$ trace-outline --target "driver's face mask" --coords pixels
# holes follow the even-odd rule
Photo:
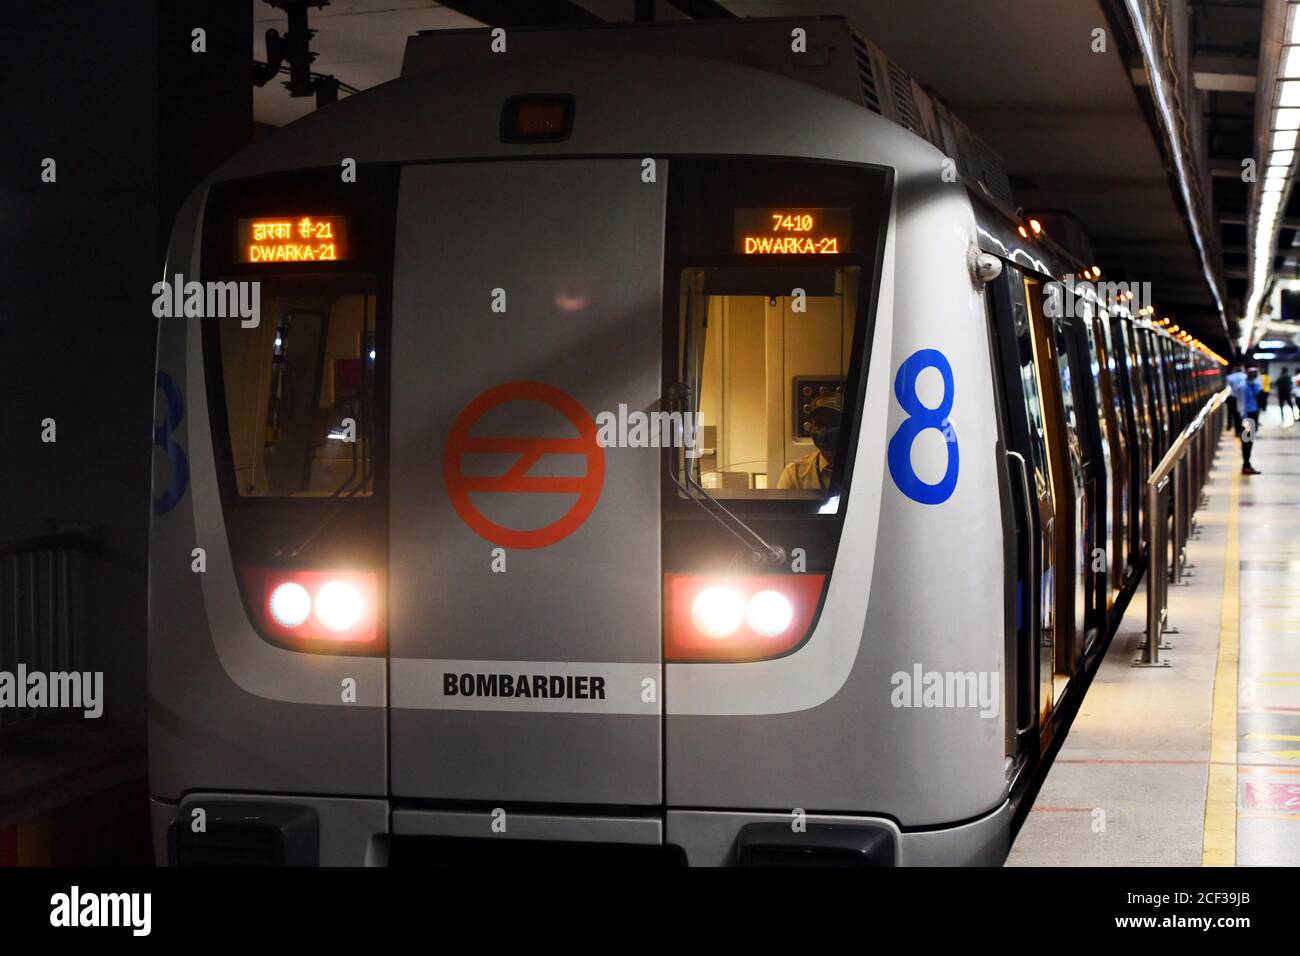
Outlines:
[[[823,454],[831,455],[838,448],[841,428],[840,424],[836,423],[825,428],[812,430],[812,438],[815,445]]]

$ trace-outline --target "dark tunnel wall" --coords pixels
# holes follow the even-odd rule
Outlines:
[[[68,524],[91,527],[101,539],[74,597],[87,648],[84,669],[104,670],[105,719],[143,743],[146,570],[155,338],[151,286],[162,275],[162,249],[174,210],[198,178],[248,141],[251,131],[251,4],[216,0],[96,3],[52,1],[12,5],[0,38],[0,61],[5,65],[0,101],[8,135],[0,156],[0,263],[0,542],[13,542]],[[206,29],[206,54],[191,51],[191,30]],[[55,158],[57,182],[41,182],[42,160]],[[42,442],[42,419],[55,419],[56,442]]]

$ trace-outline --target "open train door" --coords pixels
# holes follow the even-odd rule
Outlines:
[[[403,169],[396,220],[392,333],[389,605],[391,788],[395,798],[632,805],[660,804],[662,797],[660,451],[657,447],[604,447],[596,431],[599,412],[643,413],[657,409],[661,388],[663,267],[666,163],[660,163],[658,182],[644,183],[640,160],[528,160],[416,165]]]

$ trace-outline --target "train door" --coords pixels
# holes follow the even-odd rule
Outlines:
[[[1016,733],[1019,748],[1028,749],[1040,741],[1034,726],[1045,727],[1053,707],[1055,572],[1053,495],[1040,383],[1035,359],[1025,277],[1017,267],[1006,262],[1003,276],[992,288],[991,314],[1005,421],[1004,430],[1017,539],[1016,580],[1015,648],[1008,648],[1008,659],[1015,662],[1017,698]]]
[[[1161,426],[1158,401],[1157,397],[1156,374],[1147,331],[1136,325],[1131,326],[1136,361],[1135,366],[1139,371],[1144,387],[1143,405],[1148,421],[1150,433],[1150,465],[1152,469],[1162,456],[1163,430]]]
[[[1127,319],[1115,318],[1113,327],[1118,329],[1120,341],[1123,347],[1124,374],[1130,387],[1128,409],[1132,417],[1135,440],[1135,450],[1132,483],[1132,497],[1136,518],[1132,528],[1131,549],[1134,565],[1140,560],[1147,540],[1145,501],[1145,483],[1152,470],[1154,449],[1153,426],[1148,398],[1147,372],[1143,365],[1135,329]]]
[[[665,183],[643,183],[638,159],[568,159],[411,165],[402,172],[396,221],[392,329],[390,570],[390,778],[393,797],[644,806],[662,801],[660,450],[632,440],[630,410],[653,409],[661,396]],[[624,416],[628,441],[604,442],[596,430],[603,413]]]
[[[1105,367],[1105,357],[1097,332],[1098,317],[1090,315],[1079,320],[1087,351],[1086,358],[1090,374],[1091,387],[1088,398],[1088,414],[1101,456],[1094,471],[1099,486],[1093,499],[1097,518],[1089,565],[1093,578],[1093,591],[1097,614],[1094,624],[1104,631],[1112,595],[1110,570],[1113,563],[1112,546],[1116,539],[1117,509],[1112,500],[1112,490],[1120,483],[1115,480],[1118,456],[1116,451],[1117,431],[1109,415],[1108,371]]]
[[[1083,616],[1086,608],[1085,564],[1080,553],[1086,542],[1084,523],[1087,511],[1086,507],[1082,449],[1079,442],[1068,354],[1061,349],[1067,341],[1065,318],[1044,315],[1041,282],[1027,277],[1025,283],[1038,381],[1045,383],[1042,393],[1054,506],[1054,667],[1053,701],[1058,701],[1067,687],[1074,661],[1081,652],[1085,633]]]
[[[1079,535],[1076,539],[1075,643],[1070,658],[1071,671],[1091,646],[1098,631],[1098,605],[1104,606],[1100,555],[1105,556],[1105,444],[1097,414],[1090,348],[1085,331],[1087,319],[1064,315],[1053,323],[1061,367],[1066,372],[1061,379],[1062,405],[1072,438],[1071,455],[1077,448],[1079,480],[1081,491],[1075,525]]]
[[[1130,458],[1131,443],[1129,425],[1125,417],[1125,406],[1119,365],[1111,335],[1111,327],[1109,317],[1103,312],[1094,319],[1094,334],[1099,353],[1101,372],[1102,401],[1113,458],[1110,487],[1111,495],[1112,532],[1109,559],[1111,596],[1123,586],[1127,573],[1132,480]]]
[[[1179,434],[1186,422],[1186,406],[1182,376],[1181,352],[1169,339],[1161,339],[1164,352],[1171,402],[1173,423],[1171,431],[1173,435]]]
[[[1151,406],[1156,427],[1155,453],[1153,457],[1153,468],[1167,451],[1172,441],[1167,389],[1163,367],[1163,356],[1160,349],[1158,336],[1146,329],[1139,329],[1139,340],[1144,348],[1149,377]]]

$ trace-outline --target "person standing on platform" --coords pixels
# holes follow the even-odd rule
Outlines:
[[[1250,463],[1254,444],[1257,438],[1262,396],[1266,395],[1259,379],[1258,368],[1251,366],[1246,369],[1246,380],[1243,392],[1243,403],[1242,407],[1243,419],[1241,438],[1243,465],[1242,474],[1254,475],[1262,473]]]
[[[1232,397],[1227,402],[1230,423],[1236,435],[1241,436],[1245,386],[1247,379],[1240,363],[1233,363],[1225,379],[1225,383],[1232,393]]]
[[[1277,390],[1279,409],[1284,425],[1289,418],[1294,422],[1293,410],[1293,380],[1287,368],[1282,368],[1277,381]]]

